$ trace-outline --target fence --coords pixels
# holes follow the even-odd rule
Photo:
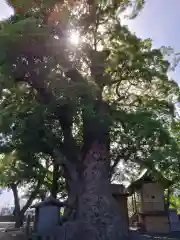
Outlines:
[[[15,220],[14,216],[9,215],[5,216],[7,215],[4,216],[0,216],[0,222],[14,222]]]

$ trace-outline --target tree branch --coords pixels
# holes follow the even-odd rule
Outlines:
[[[68,159],[63,156],[59,150],[55,149],[53,151],[53,157],[56,163],[60,165],[64,165],[69,173],[70,177],[72,180],[73,181],[77,181],[78,177],[77,171],[76,167],[72,162],[68,161]]]
[[[21,214],[22,212],[24,214],[30,206],[35,198],[39,190],[42,183],[42,182],[43,181],[39,180],[36,187],[35,188],[31,193],[29,197],[29,198],[26,203],[21,210]]]
[[[65,211],[63,219],[65,219],[62,221],[66,221],[68,217],[69,218],[72,213],[73,208],[76,202],[77,196],[79,192],[79,177],[76,166],[62,156],[62,154],[56,149],[53,151],[54,155],[54,159],[56,162],[56,163],[61,165],[64,166],[65,177],[67,182],[68,188],[68,198],[67,203],[68,207]]]

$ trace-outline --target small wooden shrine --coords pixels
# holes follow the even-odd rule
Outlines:
[[[141,229],[148,232],[161,233],[166,233],[170,232],[169,220],[168,215],[168,208],[165,203],[164,190],[166,188],[170,185],[170,181],[163,179],[164,186],[160,182],[154,181],[152,176],[148,171],[144,171],[137,181],[133,182],[128,188],[131,195],[131,198],[134,211],[134,216],[132,216],[138,224]]]
[[[129,224],[128,211],[127,202],[128,194],[126,190],[123,185],[119,184],[111,184],[112,190],[112,194],[116,200],[119,206],[122,218],[122,226],[121,226],[123,230],[124,235],[127,236],[129,235]]]

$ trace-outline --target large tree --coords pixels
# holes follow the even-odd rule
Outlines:
[[[141,40],[128,31],[127,27],[121,25],[119,15],[130,6],[131,1],[68,1],[64,2],[55,0],[35,1],[26,2],[19,0],[9,1],[15,9],[15,15],[3,24],[0,34],[1,62],[1,87],[2,102],[7,103],[9,98],[13,96],[19,96],[20,104],[9,111],[10,117],[18,115],[10,127],[13,135],[15,129],[19,129],[19,119],[30,119],[29,127],[33,116],[32,110],[22,108],[24,101],[32,102],[39,106],[39,122],[44,131],[40,131],[41,137],[45,142],[49,152],[57,162],[63,166],[68,189],[68,202],[74,210],[70,213],[71,220],[58,229],[62,237],[67,228],[66,239],[89,239],[114,240],[123,239],[123,233],[121,229],[121,215],[117,204],[112,196],[110,182],[111,175],[121,160],[136,162],[150,168],[159,168],[167,170],[174,161],[178,162],[179,150],[173,138],[169,136],[168,129],[174,114],[173,104],[179,96],[179,87],[167,78],[168,62],[164,60],[160,51],[152,48],[150,40]],[[80,38],[78,44],[74,45],[71,40],[73,35],[76,39],[78,34]],[[32,129],[25,126],[29,136]],[[18,89],[18,94],[11,94]],[[39,129],[33,138],[39,133]]]

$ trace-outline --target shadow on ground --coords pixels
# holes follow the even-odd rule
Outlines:
[[[166,234],[160,235],[154,234],[140,233],[136,231],[132,231],[130,232],[130,236],[129,240],[162,240],[160,239],[165,240],[180,240],[180,233],[174,233],[168,234],[164,235]]]

